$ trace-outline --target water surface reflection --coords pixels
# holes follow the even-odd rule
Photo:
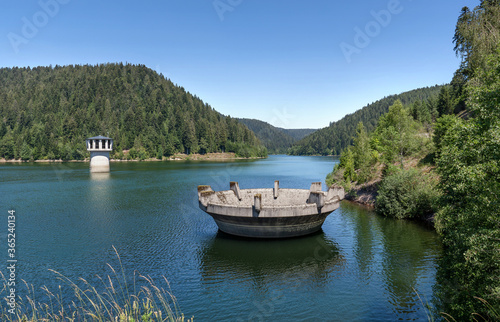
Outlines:
[[[216,236],[212,239],[202,251],[202,275],[206,284],[213,284],[214,279],[223,279],[229,276],[246,276],[253,282],[257,284],[264,282],[268,279],[277,280],[286,280],[295,277],[311,280],[317,286],[324,284],[336,272],[341,271],[345,261],[344,257],[335,242],[327,238],[323,232],[305,237],[280,240],[256,240],[234,237],[219,231]]]
[[[418,311],[425,310],[420,301],[419,296],[430,302],[433,298],[426,295],[432,294],[431,280],[435,279],[436,259],[440,256],[441,246],[436,233],[428,228],[408,221],[385,218],[377,215],[368,209],[348,202],[342,202],[340,209],[340,216],[334,217],[337,227],[342,227],[342,235],[338,237],[338,242],[347,254],[347,265],[351,273],[356,275],[355,281],[359,286],[359,292],[369,294],[375,289],[379,289],[378,294],[372,294],[385,301],[387,309],[392,311],[398,317],[418,316]],[[378,305],[374,300],[366,299],[366,305]]]
[[[90,174],[88,164],[78,163],[46,165],[32,164],[0,165],[0,196],[5,207],[14,207],[18,213],[16,250],[22,258],[18,272],[19,278],[34,284],[35,290],[46,284],[51,291],[57,290],[60,283],[48,269],[55,269],[75,281],[82,277],[88,280],[109,274],[108,262],[118,268],[113,246],[119,251],[124,270],[129,273],[138,272],[159,280],[166,276],[183,312],[197,321],[236,321],[240,320],[281,321],[297,320],[364,321],[423,320],[426,316],[413,288],[424,298],[431,300],[435,283],[435,270],[441,247],[436,234],[411,222],[389,220],[346,202],[327,218],[320,233],[302,238],[282,240],[250,240],[233,238],[217,232],[217,227],[210,216],[200,210],[197,204],[196,187],[200,184],[209,184],[216,189],[227,189],[228,181],[238,181],[243,188],[270,187],[276,179],[286,188],[308,188],[312,182],[323,180],[336,161],[331,158],[272,156],[268,159],[249,162],[208,163],[196,162],[162,162],[116,163],[109,174]],[[19,290],[20,297],[27,295]]]

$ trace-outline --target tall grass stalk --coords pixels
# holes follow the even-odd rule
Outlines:
[[[145,322],[162,321],[179,322],[190,321],[194,319],[186,319],[181,312],[176,298],[170,291],[170,285],[164,276],[162,282],[167,288],[159,287],[150,276],[138,275],[134,270],[133,279],[133,293],[129,292],[127,277],[117,250],[113,247],[118,259],[120,267],[119,273],[109,264],[107,264],[113,273],[103,278],[97,275],[100,285],[96,287],[83,278],[78,278],[78,284],[62,274],[54,270],[50,270],[63,285],[58,285],[58,292],[53,292],[46,286],[41,286],[43,300],[39,300],[35,291],[35,287],[22,280],[25,291],[17,286],[16,303],[14,313],[9,312],[8,299],[9,289],[6,277],[0,271],[0,275],[3,280],[3,286],[0,292],[1,303],[0,308],[0,321],[7,321],[91,321],[99,321],[130,322],[141,321]],[[64,286],[71,288],[70,296],[65,298],[63,294]],[[136,285],[140,282],[144,285]]]
[[[421,304],[425,311],[427,319],[429,322],[433,322],[435,321],[434,317],[432,313],[432,309],[428,302],[426,298],[424,296],[425,302],[424,304],[424,302],[420,296],[420,295],[416,289],[412,287],[414,292],[415,292]]]

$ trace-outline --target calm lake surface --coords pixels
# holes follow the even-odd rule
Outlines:
[[[234,238],[219,232],[211,217],[198,209],[196,185],[210,184],[214,190],[229,189],[229,181],[239,181],[241,189],[263,187],[272,188],[275,179],[280,181],[280,187],[309,189],[311,182],[323,181],[338,160],[330,157],[307,157],[271,156],[266,160],[227,162],[171,162],[111,163],[111,174],[90,175],[88,163],[38,164],[0,164],[0,209],[2,216],[0,230],[2,258],[7,258],[7,211],[15,208],[17,216],[16,236],[17,278],[25,280],[37,289],[45,285],[55,292],[61,283],[49,269],[54,269],[75,281],[80,277],[96,282],[96,274],[104,277],[112,273],[107,264],[120,268],[113,246],[117,249],[128,278],[132,284],[134,272],[153,277],[159,286],[167,287],[161,280],[162,275],[168,279],[172,293],[177,297],[181,311],[198,321],[269,321],[303,321],[307,320],[360,321],[427,320],[426,312],[415,290],[424,301],[432,302],[437,264],[441,249],[438,237],[433,231],[413,223],[383,218],[364,208],[345,201],[326,220],[321,233],[301,238],[265,241]],[[18,286],[17,295],[25,296],[26,288]],[[3,259],[2,273],[7,270]]]

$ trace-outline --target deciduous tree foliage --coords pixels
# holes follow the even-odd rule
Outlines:
[[[402,167],[404,158],[417,150],[419,146],[419,142],[416,136],[420,126],[409,114],[409,110],[403,107],[401,101],[397,100],[389,109],[388,113],[380,117],[374,136],[380,143],[379,148],[387,165],[394,163],[398,159],[401,163]]]
[[[424,175],[414,167],[409,169],[398,169],[384,178],[379,187],[376,202],[376,212],[385,216],[399,219],[410,218],[424,219],[435,211],[435,206],[439,195],[435,183],[431,177]]]
[[[474,76],[468,82],[467,89],[470,98],[469,105],[474,117],[467,121],[453,122],[440,141],[441,149],[437,167],[442,177],[441,186],[444,193],[443,202],[444,206],[437,215],[436,226],[442,236],[445,249],[442,265],[439,272],[442,296],[445,300],[445,309],[458,320],[468,320],[473,318],[472,314],[477,313],[492,320],[499,317],[500,311],[500,46],[497,53],[489,56],[484,66],[474,72]],[[476,299],[481,298],[489,302],[489,307]]]
[[[370,142],[370,137],[366,131],[362,122],[360,122],[356,130],[356,136],[355,136],[352,148],[353,165],[354,167],[352,171],[355,169],[359,169],[357,175],[357,181],[361,183],[368,181],[371,177],[371,168],[378,160],[378,152],[372,149]]]
[[[88,155],[85,146],[85,138],[97,135],[105,135],[115,139],[114,158],[124,158],[123,150],[130,150],[129,156],[141,159],[166,156],[176,153],[215,152],[231,152],[254,156],[263,156],[267,154],[266,150],[252,132],[235,119],[220,114],[203,101],[154,71],[142,65],[118,64],[104,64],[93,66],[67,66],[24,68],[0,68],[0,157],[8,159],[82,159]]]
[[[352,180],[358,183],[363,183],[371,179],[373,166],[381,162],[385,168],[392,167],[395,163],[399,163],[402,168],[405,158],[417,155],[427,150],[425,147],[431,142],[427,137],[425,128],[422,123],[414,119],[409,113],[410,107],[405,108],[398,99],[389,108],[388,112],[380,117],[376,129],[371,133],[367,133],[363,124],[359,122],[353,141],[353,145],[344,150],[341,155],[339,164],[334,170],[334,172],[343,172],[343,177],[344,183],[340,182],[335,183],[349,186]],[[330,178],[341,178],[331,173]],[[425,106],[425,102],[420,104]],[[328,183],[332,185],[333,181]]]
[[[493,320],[500,320],[500,133],[500,0],[482,0],[479,6],[472,10],[465,7],[458,19],[454,39],[456,54],[462,57],[462,62],[454,77],[452,83],[461,93],[460,99],[469,110],[469,120],[445,119],[440,121],[439,135],[435,140],[438,144],[438,169],[442,177],[441,182],[443,193],[443,207],[436,216],[436,226],[443,238],[444,254],[438,272],[442,310],[448,313],[457,320],[477,320],[480,315],[482,319]],[[477,299],[486,300],[487,304]]]

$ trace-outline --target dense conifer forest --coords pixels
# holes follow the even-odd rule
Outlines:
[[[239,121],[247,126],[251,130],[252,130],[267,149],[270,154],[284,154],[288,153],[289,149],[292,145],[292,144],[313,132],[317,130],[313,129],[286,129],[275,127],[270,124],[269,123],[254,119],[250,119],[240,118]]]
[[[435,86],[423,88],[414,90],[397,95],[392,95],[370,104],[355,112],[346,116],[340,120],[332,123],[327,127],[319,130],[306,137],[293,145],[290,154],[295,155],[339,155],[341,151],[350,145],[358,123],[362,121],[367,131],[372,131],[375,127],[380,116],[387,112],[389,108],[396,100],[400,100],[403,104],[407,105],[419,102],[418,109],[415,113],[425,114],[429,113],[431,118],[435,118],[437,114],[438,102],[437,98],[442,86]]]
[[[154,71],[142,65],[118,64],[103,64],[94,66],[65,66],[25,68],[0,68],[0,158],[30,160],[47,159],[80,160],[88,156],[85,146],[85,138],[98,135],[109,136],[115,140],[114,158],[144,159],[168,156],[178,153],[234,152],[243,157],[267,155],[267,151],[253,133],[235,119],[219,113],[203,101]]]
[[[319,129],[312,129],[308,128],[304,129],[288,129],[278,128],[291,136],[297,141],[302,139],[312,133],[316,132]]]

